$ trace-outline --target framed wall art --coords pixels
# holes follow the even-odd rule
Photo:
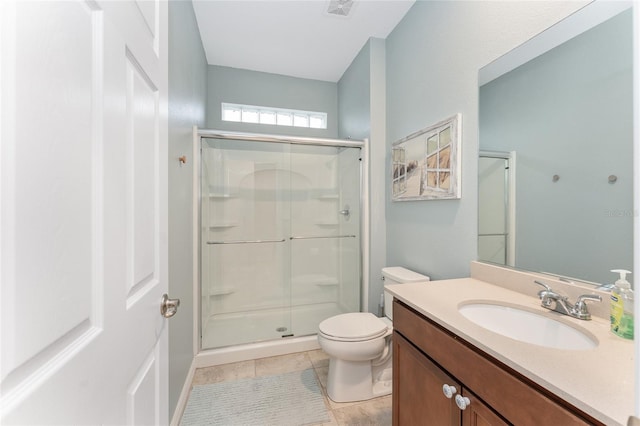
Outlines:
[[[461,199],[461,163],[460,158],[461,136],[461,114],[457,114],[452,117],[409,135],[393,143],[391,156],[392,166],[392,201],[398,201],[449,199]]]

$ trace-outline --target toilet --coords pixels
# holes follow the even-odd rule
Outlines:
[[[330,399],[336,402],[347,402],[360,401],[390,394],[392,389],[392,306],[393,296],[384,290],[384,317],[380,318],[368,312],[346,313],[331,317],[319,323],[318,341],[320,346],[329,356],[330,361],[327,383],[327,393]],[[404,283],[430,281],[428,277],[401,267],[389,267],[381,269],[385,286]]]

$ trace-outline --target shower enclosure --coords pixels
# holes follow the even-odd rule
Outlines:
[[[207,349],[315,334],[320,321],[332,315],[359,311],[362,283],[360,207],[361,203],[361,141],[348,141],[304,138],[282,138],[209,131],[200,131],[201,152],[200,219],[200,249],[201,349]]]

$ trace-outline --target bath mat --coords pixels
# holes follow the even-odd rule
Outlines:
[[[180,425],[185,426],[220,425],[289,425],[294,426],[329,422],[329,417],[320,388],[312,368],[303,371],[204,385],[194,385],[190,395]]]

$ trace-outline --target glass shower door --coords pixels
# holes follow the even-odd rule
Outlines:
[[[202,143],[201,226],[202,235],[201,254],[201,347],[205,349],[315,334],[321,321],[336,314],[359,311],[361,292],[360,217],[360,148],[355,148],[204,138]]]
[[[290,185],[289,158],[289,145],[258,142],[204,138],[202,145],[202,201],[201,212],[203,243],[201,248],[202,348],[214,348],[279,338],[290,329],[289,305],[290,301],[289,270],[289,189]]]
[[[327,146],[296,145],[291,147],[291,237],[291,318],[292,334],[296,336],[309,335],[317,333],[319,323],[328,317],[342,313],[359,311],[361,291],[360,218],[360,148],[350,148]]]

